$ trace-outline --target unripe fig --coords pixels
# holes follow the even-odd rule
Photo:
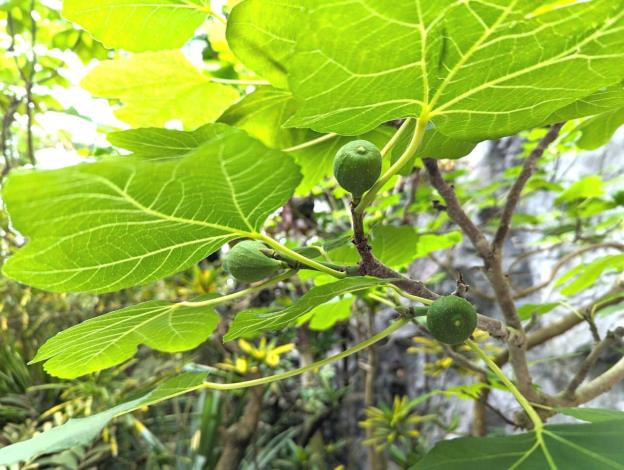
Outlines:
[[[379,149],[371,142],[364,140],[355,140],[346,144],[339,149],[334,159],[334,175],[341,187],[353,194],[354,197],[359,197],[374,185],[381,173],[382,159]]]
[[[225,271],[234,278],[242,282],[255,282],[271,276],[283,267],[283,263],[264,254],[262,250],[268,249],[262,242],[255,240],[244,240],[235,245],[225,256],[223,264]]]
[[[616,204],[620,206],[624,206],[624,190],[619,190],[621,191],[617,191],[613,196],[613,199]]]
[[[473,305],[463,298],[453,295],[439,297],[430,306],[427,315],[427,327],[434,338],[441,342],[453,345],[461,343],[470,337],[475,329],[477,324],[477,314]]]

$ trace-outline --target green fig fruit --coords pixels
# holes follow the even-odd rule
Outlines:
[[[463,298],[453,295],[439,297],[430,306],[427,315],[427,327],[434,338],[441,342],[453,345],[461,343],[470,337],[476,328],[477,322],[477,313],[473,305]]]
[[[235,245],[225,256],[223,265],[226,272],[236,279],[242,282],[253,282],[261,280],[271,276],[284,266],[282,262],[269,257],[261,251],[268,248],[262,242],[254,240],[244,240]]]
[[[346,144],[339,149],[334,159],[334,175],[341,187],[353,194],[354,197],[359,197],[374,185],[381,173],[382,163],[382,158],[379,149],[371,142],[364,140],[355,140]]]

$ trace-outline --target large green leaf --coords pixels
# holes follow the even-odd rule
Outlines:
[[[622,443],[624,436],[624,420],[613,420],[589,424],[547,426],[543,432],[544,446],[539,446],[534,432],[504,437],[473,438],[469,437],[439,442],[425,458],[411,468],[415,470],[464,470],[468,468],[477,468],[481,470],[499,470],[504,469],[525,470],[589,470],[624,469],[624,447]],[[550,455],[550,461],[545,455]]]
[[[151,392],[141,397],[124,403],[105,411],[85,418],[71,419],[66,423],[48,430],[28,440],[15,444],[0,449],[0,465],[11,465],[23,461],[29,461],[43,454],[52,453],[90,444],[110,421],[115,417],[152,404],[201,388],[203,382],[207,376],[207,373],[192,373],[188,372],[172,378],[162,383]]]
[[[624,420],[624,411],[614,410],[615,409],[592,408],[564,407],[556,408],[556,411],[562,414],[576,418],[580,420],[594,423],[597,422],[617,420]]]
[[[290,92],[265,86],[249,94],[233,105],[220,117],[219,121],[245,130],[268,146],[274,148],[287,148],[319,136],[320,135],[306,129],[286,129],[282,127],[285,121],[294,114],[295,110],[294,100]]]
[[[155,350],[172,353],[189,350],[201,344],[214,330],[219,322],[219,317],[211,307],[186,307],[164,301],[149,301],[90,319],[58,334],[46,342],[38,351],[32,362],[45,361],[44,367],[47,372],[60,378],[73,378],[119,364],[133,356],[139,345],[143,344]]]
[[[106,46],[110,48],[121,48],[136,52],[151,50],[179,48],[190,38],[206,17],[206,11],[210,1],[206,0],[187,1],[183,0],[64,0],[62,13],[64,17],[82,26]]]
[[[318,131],[355,135],[372,129],[387,120],[420,115],[425,108],[439,132],[451,136],[471,140],[499,137],[541,124],[558,109],[585,97],[604,87],[621,81],[624,72],[616,64],[624,58],[624,36],[621,31],[624,20],[622,0],[598,0],[577,3],[550,10],[534,11],[544,3],[538,0],[450,1],[427,2],[422,0],[369,0],[338,2],[319,2],[299,0],[288,3],[290,8],[308,8],[304,15],[292,15],[289,31],[297,30],[295,52],[287,64],[290,87],[297,100],[297,114],[287,123],[296,127],[310,127]],[[260,21],[250,7],[246,17],[238,19],[252,29],[255,24],[263,31],[275,32],[285,19],[269,14]],[[247,9],[240,7],[241,18]]]
[[[254,310],[244,311],[237,314],[228,331],[224,337],[224,341],[230,341],[242,337],[247,337],[269,331],[275,331],[285,327],[303,316],[314,308],[334,298],[346,293],[355,292],[387,284],[388,280],[365,277],[348,277],[329,284],[313,287],[296,302],[290,306],[277,312],[263,313]]]
[[[548,123],[562,122],[581,117],[590,116],[613,112],[616,109],[624,107],[624,81],[611,86],[602,88],[591,94],[556,111],[547,120]]]
[[[58,170],[13,174],[5,185],[3,196],[15,228],[28,238],[29,242],[4,264],[4,274],[24,283],[49,290],[105,292],[152,281],[185,269],[216,250],[227,241],[257,233],[267,218],[290,198],[300,179],[296,165],[282,152],[268,149],[242,131],[216,123],[213,137],[183,158],[158,160],[123,157]]]
[[[295,44],[295,38],[298,30],[301,26],[298,22],[306,20],[302,15],[302,6],[299,1],[285,2],[281,0],[248,0],[238,4],[232,11],[227,23],[227,39],[230,47],[243,63],[271,82],[276,88],[288,88],[286,65],[285,64]]]
[[[182,53],[178,50],[141,53],[123,58],[101,62],[82,80],[81,85],[94,95],[105,98],[119,100],[124,104],[115,111],[115,115],[121,120],[135,127],[162,126],[173,120],[178,120],[187,128],[194,128],[206,123],[215,121],[225,109],[238,99],[239,94],[233,87],[213,82],[186,59]]]
[[[162,128],[143,128],[112,132],[106,135],[109,142],[120,148],[131,151],[133,156],[144,158],[170,158],[184,156],[208,140],[216,137],[216,131],[213,125],[207,124],[193,131],[184,131]]]

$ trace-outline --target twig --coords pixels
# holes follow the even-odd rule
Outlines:
[[[570,261],[576,257],[586,252],[606,248],[611,248],[624,251],[624,244],[615,242],[604,242],[595,244],[580,248],[568,254],[558,261],[553,267],[547,279],[533,286],[521,290],[514,293],[514,299],[519,299],[527,296],[549,285],[554,279],[559,270]]]
[[[500,249],[509,232],[511,225],[511,220],[514,212],[520,199],[521,194],[524,187],[534,171],[537,160],[541,157],[546,149],[557,137],[564,123],[558,123],[551,126],[551,128],[534,149],[524,163],[521,173],[514,183],[508,194],[501,218],[500,223],[494,238],[493,246],[496,250]]]
[[[453,350],[449,345],[441,343],[443,347],[445,354],[451,358],[459,365],[463,367],[483,376],[487,376],[488,371],[477,365],[461,354]]]
[[[319,137],[302,143],[291,147],[284,148],[282,151],[287,152],[295,152],[306,148],[311,147],[334,138],[338,135],[334,133],[330,133]]]
[[[359,269],[360,274],[389,279],[399,279],[392,283],[401,289],[410,294],[428,299],[434,299],[439,296],[427,288],[422,282],[410,279],[388,267],[375,258],[373,254],[367,238],[364,232],[363,213],[356,211],[357,202],[353,201],[351,205],[351,209],[353,228],[353,237],[352,241],[356,248],[361,258]]]
[[[9,137],[11,133],[11,125],[14,119],[15,112],[21,101],[21,100],[14,96],[7,107],[7,110],[2,120],[2,127],[0,137],[0,149],[4,159],[5,165],[0,175],[0,180],[4,178],[11,170],[11,161],[9,149],[7,143],[9,141]]]
[[[436,160],[428,158],[423,160],[428,173],[431,183],[446,202],[446,210],[451,218],[464,232],[469,238],[474,246],[482,257],[488,258],[490,254],[490,246],[484,235],[466,214],[463,210],[455,194],[454,188],[443,179]]]
[[[624,336],[624,327],[619,327],[614,330],[608,332],[604,339],[597,344],[583,362],[575,375],[568,385],[563,393],[563,396],[568,399],[573,399],[576,391],[588,375],[591,369],[595,364],[603,353],[606,350],[614,344],[616,344],[620,337]]]
[[[555,337],[559,336],[584,321],[583,316],[579,316],[575,311],[566,315],[554,323],[542,328],[534,333],[528,336],[526,340],[526,348],[531,349],[544,343]],[[616,286],[599,299],[586,306],[581,309],[582,312],[593,312],[618,303],[622,301],[622,297],[612,297],[624,292],[624,289],[620,286]],[[504,365],[509,359],[508,350],[500,354],[495,358],[495,362],[500,366]]]
[[[35,51],[36,45],[37,25],[33,15],[35,11],[35,0],[31,0],[30,6],[31,32],[31,46],[32,60],[30,64],[30,71],[28,76],[20,69],[20,73],[25,83],[26,98],[27,132],[27,154],[32,165],[36,164],[34,151],[33,126],[33,107],[34,103],[32,94],[32,90],[34,85],[34,78],[37,62],[37,56]]]
[[[496,300],[504,316],[506,325],[512,328],[515,333],[512,337],[513,341],[509,341],[508,352],[520,392],[533,401],[538,402],[544,401],[547,397],[532,387],[532,378],[529,371],[525,348],[525,333],[520,319],[517,312],[508,278],[502,268],[501,253],[488,242],[484,234],[472,221],[463,210],[458,200],[453,187],[443,179],[436,160],[430,159],[424,159],[424,163],[429,175],[431,183],[446,202],[447,212],[451,218],[462,230],[468,237],[484,262],[485,272],[494,292]]]
[[[624,379],[624,356],[617,363],[604,373],[585,385],[579,388],[575,395],[574,404],[581,404],[591,400],[596,397],[607,392],[615,385]]]
[[[500,321],[486,316],[478,313],[477,318],[477,328],[487,332],[493,337],[502,341],[507,342],[511,340],[512,334],[510,330]]]

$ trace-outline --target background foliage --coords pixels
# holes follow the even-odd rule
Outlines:
[[[587,399],[564,400],[618,369],[622,354],[624,213],[621,134],[612,135],[624,121],[623,50],[624,6],[621,1],[330,2],[246,0],[242,2],[98,0],[28,1],[0,0],[0,41],[6,52],[0,59],[3,177],[0,381],[0,464],[78,468],[355,468],[364,462],[372,468],[466,468],[566,468],[622,468],[622,384],[615,380],[590,408],[576,408]],[[520,189],[523,200],[510,217],[511,237],[502,236],[504,274],[526,344],[534,385],[519,376],[513,338],[493,338],[482,328],[472,338],[501,367],[511,358],[515,386],[484,367],[483,357],[466,345],[441,345],[417,319],[382,343],[291,378],[291,372],[370,340],[398,314],[416,305],[403,290],[390,290],[388,276],[331,278],[332,267],[357,264],[361,254],[352,242],[349,195],[336,185],[330,172],[335,151],[357,135],[382,147],[397,136],[383,163],[390,174],[366,213],[365,226],[373,253],[385,266],[421,281],[427,290],[446,294],[464,285],[481,313],[510,323],[507,309],[473,239],[435,178],[435,167],[481,235],[495,241],[505,220],[505,202],[530,162],[539,162]],[[222,257],[239,237],[260,239],[275,254],[317,265],[247,290],[223,271]],[[509,392],[514,386],[536,403],[543,419],[576,423],[533,428]],[[232,383],[282,373],[286,380],[232,391],[209,389],[204,382]],[[418,130],[408,118],[427,120],[420,147],[404,159]],[[550,146],[542,145],[557,123],[566,121]],[[90,163],[52,171],[24,171],[19,167],[59,168],[80,162]]]

